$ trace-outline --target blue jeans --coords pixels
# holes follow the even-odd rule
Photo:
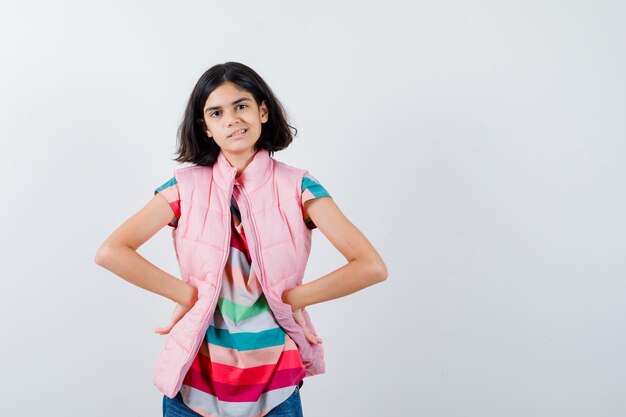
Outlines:
[[[293,394],[280,404],[271,410],[265,417],[303,417],[303,413],[299,391],[303,384],[302,380],[299,385],[295,388]],[[182,400],[182,396],[180,392],[172,399],[164,395],[163,398],[163,417],[202,417],[202,416],[189,408]]]

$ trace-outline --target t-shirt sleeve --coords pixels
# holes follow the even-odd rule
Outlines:
[[[180,198],[178,186],[176,179],[173,176],[172,178],[154,190],[154,195],[160,193],[167,201],[172,209],[175,217],[168,225],[174,228],[177,227],[178,220],[180,216]]]
[[[303,177],[302,184],[302,208],[304,214],[304,203],[312,199],[324,197],[328,197],[332,198],[328,191],[320,184],[318,180],[309,173],[305,173]],[[304,220],[308,229],[312,230],[318,227],[314,223],[308,216],[304,215]]]

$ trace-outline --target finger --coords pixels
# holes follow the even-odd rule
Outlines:
[[[318,333],[314,330],[309,328],[309,330],[314,337],[315,337],[321,344],[322,340],[318,335]]]
[[[168,334],[171,330],[173,326],[173,323],[169,323],[171,324],[167,327],[165,328],[159,327],[154,331],[160,334]]]
[[[168,333],[167,329],[164,329],[159,327],[154,330],[154,332],[158,334],[163,335]]]
[[[164,334],[168,334],[170,332],[171,328],[170,327],[164,328],[160,327],[156,329],[155,328],[155,332],[163,335]]]
[[[306,329],[305,331],[305,335],[307,339],[310,343],[315,344],[319,343],[319,341],[320,339],[314,335],[312,333],[310,330]]]
[[[294,315],[293,317],[297,324],[304,328],[306,325],[304,321],[300,315]]]

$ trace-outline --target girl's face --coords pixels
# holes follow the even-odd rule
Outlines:
[[[213,90],[206,101],[203,111],[207,135],[212,138],[226,155],[248,156],[254,153],[254,145],[260,137],[262,126],[268,119],[268,112],[265,101],[258,107],[252,95],[246,90],[231,82],[226,82]]]

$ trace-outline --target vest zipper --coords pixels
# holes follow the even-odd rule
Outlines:
[[[256,262],[257,267],[256,270],[256,275],[258,276],[261,287],[265,296],[268,300],[268,304],[272,309],[272,302],[270,302],[271,296],[266,289],[265,271],[262,259],[260,255],[259,244],[260,240],[258,236],[257,228],[252,215],[250,215],[250,201],[245,190],[244,190],[243,186],[239,186],[238,188],[245,201],[246,222],[248,225],[243,224],[246,229],[251,232],[253,239],[254,250],[250,251],[253,258]],[[242,222],[244,222],[242,214]],[[274,314],[276,313],[272,310]]]

